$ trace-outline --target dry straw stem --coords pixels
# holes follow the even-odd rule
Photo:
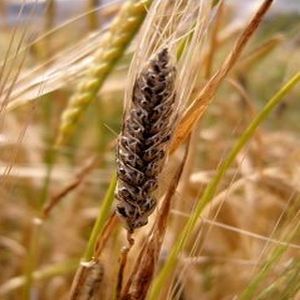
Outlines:
[[[82,261],[77,271],[74,279],[72,285],[70,298],[74,300],[77,299],[83,300],[86,299],[90,299],[89,297],[95,296],[99,295],[99,291],[103,278],[105,272],[105,268],[100,259],[100,256],[105,245],[111,235],[116,223],[117,218],[113,213],[106,223],[103,229],[97,238],[95,247],[94,254],[91,260],[87,262]]]
[[[270,7],[273,1],[274,0],[265,0],[257,12],[241,34],[234,46],[231,52],[221,67],[206,84],[197,97],[190,105],[185,111],[183,116],[177,128],[170,151],[172,152],[176,150],[179,145],[185,140],[195,124],[200,120],[217,91],[218,88],[238,60],[248,41],[257,28],[261,22],[263,17]]]
[[[124,290],[121,299],[123,300],[128,299],[145,299],[156,267],[164,237],[165,235],[173,197],[184,171],[191,146],[190,140],[189,139],[182,162],[174,175],[167,192],[162,202],[162,206],[160,207],[158,215],[153,228],[150,232],[145,244],[141,250],[137,259],[135,265]]]
[[[43,211],[43,216],[48,217],[53,208],[64,198],[71,192],[75,190],[84,180],[94,167],[96,162],[96,158],[92,158],[87,161],[82,168],[78,171],[73,180],[69,183],[61,190],[51,197],[51,198],[48,203],[44,206]]]
[[[124,278],[125,270],[127,263],[128,259],[128,255],[131,249],[134,244],[134,240],[129,232],[127,232],[127,237],[129,244],[128,246],[124,247],[121,251],[121,256],[119,262],[119,269],[117,278],[116,293],[115,299],[119,300],[121,296],[121,290],[122,292]]]
[[[118,60],[123,54],[126,48],[132,39],[142,23],[147,11],[151,4],[152,0],[145,0],[133,1],[127,1],[121,8],[119,13],[113,21],[108,31],[104,35],[101,41],[92,66],[88,69],[84,79],[78,85],[65,110],[62,115],[61,121],[56,144],[60,145],[66,142],[71,136],[76,129],[79,119],[88,106],[93,100],[109,74]]]
[[[71,291],[70,300],[84,300],[93,299],[97,294],[101,285],[101,282],[103,278],[104,272],[103,266],[99,260],[93,260],[87,263],[81,263],[80,267],[76,274]]]
[[[106,222],[102,232],[100,236],[99,234],[95,245],[94,256],[95,258],[99,258],[107,242],[111,236],[114,230],[115,228],[116,230],[116,225],[118,225],[119,221],[115,213],[112,213],[111,215]]]
[[[205,208],[212,200],[222,179],[231,166],[234,162],[237,156],[246,144],[248,143],[255,133],[258,127],[267,117],[271,112],[282,100],[300,81],[300,72],[299,72],[285,84],[268,102],[257,116],[250,124],[240,137],[228,155],[220,165],[217,170],[216,174],[210,183],[206,188],[203,194],[199,200],[195,209],[188,220],[177,241],[173,247],[169,255],[165,264],[153,283],[153,285],[150,291],[149,300],[157,300],[163,288],[165,283],[176,266],[177,258],[179,254],[184,248],[202,213]]]

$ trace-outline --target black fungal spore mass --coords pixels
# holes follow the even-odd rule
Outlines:
[[[124,220],[127,228],[131,232],[147,224],[149,215],[151,214],[156,206],[156,199],[153,193],[158,188],[158,177],[162,169],[168,145],[174,126],[174,106],[175,94],[174,90],[175,74],[175,69],[171,64],[168,49],[164,48],[156,55],[142,71],[137,78],[135,82],[132,94],[132,101],[128,112],[124,119],[122,131],[118,141],[117,154],[117,165],[118,185],[116,196],[118,203],[116,209],[117,214]]]

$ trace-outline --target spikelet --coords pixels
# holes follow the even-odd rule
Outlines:
[[[146,14],[147,10],[151,4],[152,0],[142,0],[138,1],[134,0],[130,0],[123,5],[118,15],[111,25],[107,33],[105,33],[101,41],[99,50],[95,55],[95,59],[92,66],[87,72],[85,77],[82,82],[78,85],[76,90],[69,102],[67,107],[63,113],[57,139],[57,145],[61,145],[67,141],[75,130],[79,119],[82,114],[94,98],[104,82],[106,78],[118,60],[121,56],[139,28]]]
[[[153,193],[157,188],[158,184],[158,176],[162,169],[168,143],[172,134],[174,122],[174,116],[175,94],[174,90],[175,76],[175,70],[170,61],[169,53],[167,48],[162,48],[136,78],[133,89],[131,105],[123,121],[123,126],[121,134],[118,141],[117,154],[117,163],[118,185],[116,196],[118,203],[116,209],[117,213],[124,221],[129,232],[133,232],[135,229],[145,225],[148,221],[148,217],[152,212],[156,205],[156,200]]]

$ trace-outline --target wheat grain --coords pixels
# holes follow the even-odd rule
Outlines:
[[[147,224],[149,216],[156,206],[156,200],[152,193],[157,189],[158,183],[158,175],[160,174],[166,154],[166,147],[170,139],[172,133],[174,121],[174,109],[175,95],[174,90],[175,70],[170,61],[169,49],[165,48],[159,51],[159,52],[142,71],[136,80],[133,89],[131,107],[124,119],[122,132],[118,141],[117,156],[118,187],[116,196],[119,201],[116,210],[118,215],[124,220],[129,231],[132,232],[136,229]]]

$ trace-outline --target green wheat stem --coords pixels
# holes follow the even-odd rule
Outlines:
[[[260,294],[256,298],[259,300],[263,300],[270,299],[275,296],[275,295],[281,299],[293,299],[292,297],[299,291],[300,285],[300,263],[296,261],[292,263],[292,266],[288,266],[290,267],[281,274],[279,278],[278,278],[262,290]]]
[[[61,121],[56,144],[61,145],[67,142],[74,132],[76,130],[79,119],[91,102],[93,101],[104,82],[107,77],[113,69],[115,65],[122,56],[131,41],[140,27],[153,0],[138,0],[140,1],[128,0],[121,8],[119,13],[113,21],[108,31],[104,34],[99,46],[99,50],[95,53],[95,58],[91,66],[87,71],[85,76],[76,88],[74,93],[71,97],[67,106],[61,117]]]
[[[299,291],[300,289],[300,265],[299,261],[297,262],[296,262],[292,273],[287,276],[287,279],[284,285],[284,289],[281,295],[282,299],[294,299],[294,298]]]
[[[178,256],[185,246],[203,210],[206,206],[213,198],[220,182],[227,171],[232,164],[243,147],[247,144],[254,134],[259,125],[263,122],[280,101],[293,89],[300,80],[300,71],[295,76],[290,79],[267,103],[262,110],[250,124],[233,147],[228,155],[218,168],[215,176],[206,188],[195,209],[189,218],[177,241],[172,248],[170,254],[161,270],[153,282],[149,295],[149,300],[157,300],[161,291],[163,288],[173,270],[175,269]]]
[[[264,263],[259,271],[251,281],[244,291],[242,293],[239,298],[239,300],[249,300],[254,299],[256,291],[259,287],[264,281],[272,269],[279,261],[288,248],[288,242],[290,242],[299,231],[299,224],[294,224],[295,222],[289,225],[284,235],[287,244],[283,245],[278,245],[272,252],[270,256]],[[299,222],[297,217],[295,221],[299,223]]]
[[[273,266],[282,256],[285,252],[287,248],[287,246],[282,246],[282,245],[277,248],[276,248],[272,254],[270,259],[266,261],[258,275],[255,278],[249,285],[241,295],[239,298],[241,300],[252,299],[257,289],[260,284],[265,278]]]
[[[109,216],[114,199],[114,193],[116,185],[117,180],[116,178],[116,174],[114,174],[102,203],[98,216],[91,233],[85,253],[82,260],[87,262],[91,260],[93,257],[95,247],[98,236],[103,232],[104,227],[105,223]]]

